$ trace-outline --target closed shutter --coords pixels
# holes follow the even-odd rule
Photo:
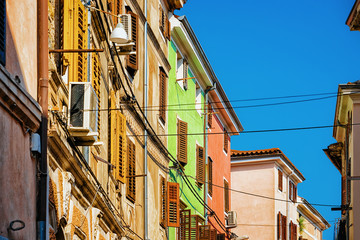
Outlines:
[[[346,205],[347,204],[346,199],[347,191],[346,193],[347,188],[346,186],[347,182],[346,179],[346,175],[344,175],[342,176],[341,189],[341,203],[342,205]],[[346,211],[344,208],[342,211],[342,214],[345,214],[346,212]]]
[[[289,195],[289,200],[292,200],[293,191],[293,187],[292,182],[289,181],[289,191],[288,189],[289,193],[288,192]]]
[[[101,81],[100,76],[101,72],[100,71],[100,67],[99,56],[96,54],[92,54],[92,85],[98,99],[98,107],[97,122],[98,140],[100,140],[100,133],[101,135],[100,126],[101,126],[100,122],[101,110],[100,112],[101,106],[101,99],[100,92],[101,94],[100,85]]]
[[[286,239],[287,233],[287,218],[286,216],[282,216],[282,240],[286,240],[287,238]]]
[[[74,40],[76,41],[75,46],[77,46],[77,49],[87,49],[87,11],[86,11],[84,6],[80,0],[76,0],[75,17],[76,15],[75,26],[75,38]],[[75,71],[74,77],[73,81],[84,82],[88,81],[87,80],[86,74],[87,72],[87,53],[78,53],[73,55],[77,55],[77,59],[75,59],[74,66],[76,66]]]
[[[122,1],[124,0],[112,0],[111,3],[111,12],[116,15],[120,15],[122,12]],[[115,27],[117,24],[119,20],[119,18],[114,16],[112,16],[113,26]]]
[[[215,229],[211,229],[210,232],[210,240],[217,240],[217,230]]]
[[[283,189],[283,174],[281,170],[279,168],[278,171],[278,188],[281,192]]]
[[[225,212],[227,213],[229,210],[229,185],[227,181],[225,179],[224,181],[224,204]]]
[[[126,163],[126,119],[124,115],[119,111],[117,111],[117,127],[118,133],[117,137],[118,141],[117,149],[118,153],[118,158],[116,162],[116,179],[122,182],[123,183],[125,183]]]
[[[217,235],[217,240],[225,240],[225,233],[221,233]]]
[[[162,176],[160,176],[160,180],[161,202],[161,210],[160,221],[160,225],[165,228],[166,228],[166,222],[167,224],[166,217],[166,185],[166,181],[164,177]]]
[[[6,63],[6,2],[5,0],[1,0],[0,3],[0,63],[3,65],[7,64]]]
[[[116,109],[116,105],[115,92],[112,90],[110,94],[110,107],[111,109],[109,113],[110,121],[109,129],[110,133],[109,132],[110,138],[110,144],[109,142],[110,148],[110,160],[111,164],[115,166],[118,158],[118,153],[117,149],[118,143],[117,117],[116,111],[112,109]]]
[[[211,234],[211,230],[210,225],[202,225],[204,226],[199,226],[199,240],[210,240]]]
[[[293,202],[295,203],[297,199],[297,187],[294,183],[293,188]]]
[[[295,224],[293,224],[293,230],[294,240],[297,240],[297,225]]]
[[[199,238],[199,233],[200,221],[200,217],[197,215],[191,215],[191,222],[190,235],[190,239],[193,240],[198,240]]]
[[[167,78],[165,73],[161,68],[160,71],[159,77],[160,85],[160,92],[159,96],[160,110],[160,118],[163,123],[167,122],[166,121],[166,113],[167,105],[166,107],[167,99]]]
[[[196,151],[196,163],[197,161],[196,168],[196,176],[197,182],[200,186],[201,185],[205,182],[205,166],[204,151],[203,147],[199,146],[197,146]]]
[[[228,151],[229,145],[229,137],[227,132],[224,127],[224,150],[227,154]]]
[[[187,164],[187,123],[183,121],[179,120],[178,119],[177,128],[177,160],[184,164]]]
[[[281,240],[282,234],[282,215],[279,211],[277,215],[277,240]]]
[[[131,16],[131,37],[132,41],[136,44],[133,47],[133,51],[137,52],[135,53],[137,54],[132,54],[127,56],[127,66],[134,70],[138,70],[138,55],[139,55],[137,50],[138,50],[138,27],[138,16],[134,13],[132,11],[128,11],[128,15],[129,13]]]
[[[183,82],[183,86],[186,91],[188,88],[188,80],[186,79],[188,76],[188,64],[186,60],[187,59],[183,59],[183,78],[184,78]]]
[[[189,210],[184,210],[180,211],[180,226],[178,230],[178,240],[190,240],[190,235],[191,217],[191,211]]]
[[[159,27],[161,32],[165,37],[165,13],[161,4],[160,2],[159,5]]]
[[[208,118],[208,125],[210,129],[212,127],[213,111],[210,103],[208,103],[208,116],[207,114]]]
[[[130,201],[135,202],[136,184],[135,176],[136,172],[135,166],[136,168],[135,161],[135,144],[127,138],[127,150],[128,148],[127,155],[127,161],[128,159],[127,168],[127,174],[126,178],[127,190],[127,197]]]
[[[177,183],[168,182],[167,200],[168,202],[167,206],[168,214],[168,227],[179,227],[180,225],[179,216],[180,218],[180,208],[179,203],[180,205],[179,194],[179,184]]]
[[[166,18],[166,32],[165,36],[170,42],[171,38],[171,24],[168,18]]]
[[[290,240],[294,240],[293,237],[293,225],[292,221],[290,221],[289,228],[289,232]]]
[[[208,192],[210,196],[212,196],[213,190],[213,162],[209,156],[208,161]]]

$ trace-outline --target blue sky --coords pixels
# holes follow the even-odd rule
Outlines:
[[[300,1],[278,0],[274,1],[258,0],[224,0],[220,1],[210,0],[205,1],[188,0],[184,8],[174,14],[186,15],[196,34],[215,72],[230,100],[323,93],[337,92],[338,84],[360,80],[358,61],[360,54],[360,32],[351,32],[345,22],[355,0],[306,0]],[[232,138],[232,148],[238,150],[249,150],[279,147],[304,175],[306,179],[299,187],[299,195],[306,198],[310,203],[340,204],[340,174],[321,150],[336,141],[332,136],[332,128],[323,129],[272,133],[243,134]],[[332,125],[335,111],[336,97],[323,100],[258,108],[235,109],[239,118],[246,130],[272,129],[326,125]],[[329,207],[316,207],[333,227],[335,218],[339,217],[339,212],[331,212]],[[285,100],[267,101],[257,102],[234,102],[233,106],[263,104]],[[324,239],[333,239],[333,228],[324,232]],[[296,99],[284,99],[287,101]]]

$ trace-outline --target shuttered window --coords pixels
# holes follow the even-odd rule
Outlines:
[[[127,187],[126,196],[130,201],[135,202],[136,185],[136,181],[135,177],[136,171],[135,166],[136,168],[135,159],[135,144],[127,138],[127,160],[128,160],[126,181]]]
[[[224,127],[224,150],[227,154],[228,151],[229,145],[229,137],[227,132]]]
[[[289,198],[292,202],[296,202],[297,194],[297,188],[293,182],[289,181]]]
[[[287,238],[286,239],[287,233],[287,217],[283,215],[282,216],[282,226],[281,224],[282,230],[282,240],[286,240]]]
[[[225,240],[225,233],[221,233],[217,235],[217,240]]]
[[[226,214],[229,210],[229,184],[224,178],[224,207]]]
[[[196,174],[197,184],[201,186],[205,181],[205,163],[204,152],[204,148],[200,146],[197,146],[196,149]]]
[[[278,190],[282,191],[283,189],[283,174],[281,170],[279,168],[278,171]]]
[[[209,156],[208,161],[208,193],[211,197],[212,196],[213,190],[213,162],[211,158]]]
[[[108,3],[110,3],[111,9],[110,9],[113,14],[118,15],[122,13],[122,1],[124,0],[112,0]],[[114,16],[112,16],[113,26],[115,27],[117,24],[119,20],[119,18]]]
[[[297,240],[297,225],[295,224],[291,221],[290,220],[289,230],[290,240]]]
[[[167,216],[168,222],[168,227],[179,227],[180,225],[179,216],[180,218],[180,209],[179,190],[179,185],[178,183],[168,182],[167,200],[168,202],[167,206],[168,218]]]
[[[293,192],[293,202],[295,203],[297,200],[297,187],[294,183]]]
[[[188,79],[185,78],[188,78],[188,63],[186,59],[184,57],[183,62],[183,78],[184,78],[183,82],[183,86],[186,91],[188,88]]]
[[[161,208],[160,221],[160,225],[165,228],[166,228],[166,222],[167,224],[166,217],[166,207],[167,209],[166,202],[166,181],[164,177],[162,176],[160,176],[160,200]]]
[[[282,240],[282,216],[281,212],[278,212],[277,217],[277,240]]]
[[[191,221],[190,232],[190,236],[191,240],[195,240],[199,239],[199,227],[201,223],[202,222],[203,222],[201,218],[197,215],[191,215]]]
[[[5,65],[6,63],[6,2],[5,0],[1,0],[0,3],[0,64]]]
[[[211,229],[210,225],[202,225],[204,226],[199,226],[199,240],[210,240],[211,233]]]
[[[138,16],[134,13],[133,12],[128,10],[127,13],[131,15],[131,40],[136,44],[133,46],[133,50],[134,52],[135,50],[136,54],[132,54],[127,56],[127,66],[132,69],[134,70],[138,70],[138,54],[139,56],[137,49],[138,51],[138,33],[139,29],[138,24]]]
[[[178,232],[178,240],[190,240],[190,236],[191,218],[191,211],[189,210],[183,210],[181,211],[180,212],[180,226],[177,232]]]
[[[166,122],[166,118],[167,100],[167,79],[166,74],[162,68],[160,68],[159,78],[160,86],[159,100],[160,106],[160,120],[164,123]]]
[[[177,158],[181,163],[186,164],[187,164],[187,123],[179,119],[178,118],[177,129]]]
[[[101,135],[100,126],[101,126],[100,121],[100,117],[101,115],[99,109],[101,109],[101,99],[100,92],[101,94],[100,86],[101,80],[100,76],[101,72],[100,71],[100,67],[99,56],[96,54],[92,54],[92,85],[98,99],[98,107],[97,122],[98,140],[100,140],[100,133]]]
[[[346,205],[347,204],[346,199],[346,194],[347,196],[346,189],[347,189],[346,186],[347,182],[346,179],[346,175],[344,175],[342,176],[341,187],[341,203],[342,205]],[[346,211],[344,208],[342,211],[342,214],[345,214],[346,212]]]
[[[170,40],[171,36],[170,30],[171,32],[170,25],[170,21],[168,19],[168,15],[166,11],[163,8],[161,4],[159,4],[159,26],[160,30],[165,38],[169,40]]]
[[[213,111],[210,103],[208,103],[208,116],[207,114],[208,118],[208,127],[211,128],[212,126],[212,122],[213,118],[212,114],[213,116]]]

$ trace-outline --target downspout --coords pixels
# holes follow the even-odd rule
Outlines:
[[[148,178],[147,180],[148,172],[147,150],[147,142],[148,134],[146,128],[147,130],[147,122],[145,119],[144,140],[144,168],[146,172],[144,178],[144,239],[146,240],[150,239],[148,237]],[[144,105],[145,109],[144,110],[144,114],[145,118],[147,118],[147,114],[148,94],[148,72],[147,68],[148,62],[147,56],[148,58],[147,49],[147,31],[148,27],[147,14],[147,0],[144,0],[144,13],[145,17],[144,30],[144,48],[145,46],[144,55]]]
[[[205,166],[208,166],[208,137],[207,133],[208,129],[207,125],[208,117],[208,110],[206,106],[208,101],[208,97],[207,95],[209,91],[206,91],[205,89],[204,104],[204,141],[205,159]],[[205,171],[205,180],[207,183],[205,184],[204,185],[204,197],[205,203],[207,206],[208,202],[208,197],[207,199],[208,192],[208,176],[209,174],[207,170],[208,170],[208,167]],[[205,226],[206,225],[208,224],[207,211],[204,207]]]
[[[287,195],[289,196],[286,196],[287,200],[286,211],[286,227],[290,225],[288,223],[289,221],[289,209],[290,199],[288,199],[290,195],[289,188],[290,190],[289,186],[290,188],[290,177],[295,174],[294,173],[292,170],[290,175],[289,173],[287,184],[287,189],[288,193]],[[288,236],[290,236],[290,232],[288,231],[286,231]],[[287,236],[286,237],[287,239]]]
[[[48,239],[48,215],[47,217],[48,209],[48,172],[47,149],[47,137],[48,115],[48,43],[48,1],[38,0],[37,3],[37,40],[38,62],[38,75],[37,73],[38,81],[38,101],[42,109],[41,123],[39,131],[41,138],[41,155],[39,161],[39,174],[40,178],[38,187],[37,224],[37,239],[42,240]]]

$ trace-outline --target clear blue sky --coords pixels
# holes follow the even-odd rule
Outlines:
[[[299,1],[279,0],[275,1],[261,0],[224,0],[220,1],[210,0],[205,1],[188,0],[184,8],[174,13],[178,15],[186,15],[196,34],[215,72],[230,100],[292,95],[337,92],[338,84],[360,80],[359,62],[360,50],[360,32],[351,32],[345,22],[355,0],[307,0]],[[340,204],[340,175],[322,150],[335,141],[332,135],[332,128],[323,129],[275,133],[243,134],[232,138],[232,148],[238,150],[249,150],[279,147],[298,168],[307,179],[299,186],[299,195],[305,198],[311,203]],[[245,129],[251,130],[301,127],[333,124],[336,101],[336,97],[323,100],[284,105],[256,108],[236,109],[237,114]],[[315,207],[333,226],[335,218],[339,217],[339,212],[331,212],[329,207]],[[261,102],[234,102],[233,107],[252,104],[270,103],[270,100]],[[324,239],[333,239],[333,227],[324,233]]]

